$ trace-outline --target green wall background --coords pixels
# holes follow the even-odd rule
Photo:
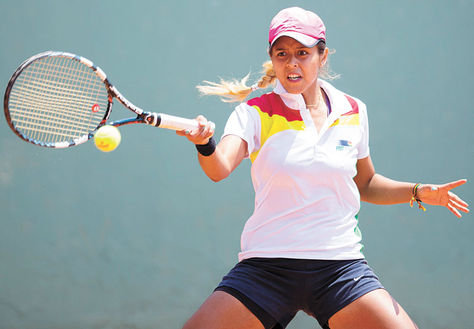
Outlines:
[[[328,26],[328,47],[338,50],[331,58],[332,69],[341,75],[334,86],[367,102],[371,132],[371,152],[377,171],[393,179],[439,183],[462,178],[473,179],[473,60],[474,2],[470,0],[437,1],[303,1],[263,0],[219,1],[111,1],[1,0],[0,5],[0,83],[4,88],[16,67],[27,57],[45,50],[64,50],[85,56],[101,67],[124,95],[141,108],[189,117],[202,113],[216,123],[219,137],[233,107],[214,98],[201,98],[194,87],[203,80],[240,77],[248,73],[255,79],[266,56],[267,28],[274,13],[293,4],[318,12]],[[236,262],[241,229],[253,208],[253,193],[247,160],[226,180],[216,184],[207,179],[198,166],[194,147],[170,131],[140,126],[122,127],[122,144],[114,153],[100,153],[92,143],[65,150],[42,149],[17,139],[2,118],[0,128],[0,329],[40,329],[179,328]],[[385,286],[423,329],[472,328],[474,309],[474,250],[472,214],[458,220],[445,209],[429,207],[424,213],[405,205],[379,207],[363,203],[360,219],[366,256]],[[288,328],[315,328],[319,325],[301,312]],[[474,199],[471,181],[456,191],[469,203]],[[116,104],[113,119],[122,118],[127,111]]]

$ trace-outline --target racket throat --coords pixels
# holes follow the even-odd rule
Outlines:
[[[144,119],[146,124],[153,125],[151,126],[159,127],[161,123],[161,115],[157,113],[154,113],[144,112],[142,116]]]

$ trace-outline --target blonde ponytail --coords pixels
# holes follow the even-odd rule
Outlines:
[[[242,102],[254,91],[258,89],[264,89],[271,85],[274,85],[276,77],[271,61],[266,61],[263,65],[262,76],[258,82],[251,86],[247,86],[247,82],[249,77],[249,74],[240,80],[225,81],[222,78],[219,83],[204,81],[207,85],[198,85],[197,88],[202,95],[215,95],[221,97],[221,100],[225,102]]]

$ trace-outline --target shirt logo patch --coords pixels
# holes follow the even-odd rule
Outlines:
[[[337,151],[341,151],[345,149],[347,147],[352,147],[352,142],[348,140],[339,140],[337,145],[336,148]]]

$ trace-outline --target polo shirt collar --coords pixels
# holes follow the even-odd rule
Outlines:
[[[278,79],[276,79],[276,85],[274,89],[274,93],[279,95],[284,102],[286,106],[287,106],[292,109],[304,110],[306,109],[306,105],[303,96],[300,94],[292,94],[287,92]]]
[[[333,116],[337,116],[342,113],[347,112],[347,107],[351,106],[341,92],[334,87],[329,83],[323,80],[317,79],[320,85],[328,96],[329,100],[331,104],[331,108]],[[307,108],[303,96],[300,94],[292,94],[287,92],[279,80],[276,80],[276,85],[273,91],[274,93],[279,95],[284,102],[286,106],[293,109],[302,110],[307,110]]]

